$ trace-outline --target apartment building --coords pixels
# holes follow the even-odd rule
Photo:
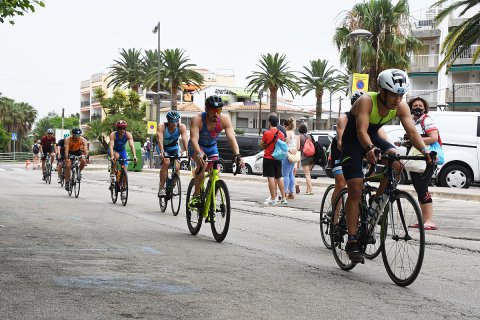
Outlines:
[[[480,62],[473,64],[473,54],[480,45],[480,38],[463,53],[459,58],[455,60],[451,69],[446,74],[446,67],[437,70],[439,64],[443,59],[441,52],[441,46],[450,28],[457,26],[479,10],[472,9],[459,19],[457,11],[437,26],[434,25],[434,19],[439,9],[428,9],[412,14],[412,31],[414,36],[424,42],[424,46],[421,52],[411,56],[412,64],[409,73],[412,84],[411,89],[407,96],[407,100],[411,97],[420,96],[426,99],[430,106],[431,110],[470,111],[480,111]]]
[[[111,92],[111,88],[107,88],[108,81],[106,80],[109,75],[101,73],[97,73],[92,75],[90,79],[81,81],[80,88],[80,119],[82,130],[83,130],[88,128],[87,123],[94,120],[99,119],[105,119],[105,114],[99,102],[96,98],[94,93],[97,88],[101,88],[106,91],[110,96]]]

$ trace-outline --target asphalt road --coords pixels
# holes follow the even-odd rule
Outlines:
[[[184,209],[175,218],[169,209],[164,213],[160,213],[156,196],[158,175],[150,173],[131,173],[129,202],[126,207],[111,204],[107,182],[108,174],[104,171],[84,171],[80,197],[75,199],[54,183],[47,185],[40,180],[39,172],[0,163],[0,319],[180,319],[187,318],[210,319],[346,319],[350,318],[365,319],[479,319],[480,214],[477,202],[435,198],[435,217],[440,230],[427,232],[427,247],[422,271],[415,283],[407,288],[400,288],[390,281],[380,257],[346,272],[339,269],[330,251],[322,245],[318,229],[318,209],[323,188],[316,187],[314,196],[301,195],[284,207],[263,207],[263,201],[267,197],[266,183],[239,178],[226,180],[232,195],[232,219],[229,234],[222,244],[215,242],[208,227],[204,225],[198,236],[190,236],[186,225]],[[183,190],[187,187],[188,176],[182,176]]]

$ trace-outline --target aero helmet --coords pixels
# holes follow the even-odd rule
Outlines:
[[[363,95],[363,92],[361,91],[356,91],[352,94],[351,101],[351,105],[353,105],[355,101]]]
[[[381,72],[378,76],[377,82],[378,80],[379,87],[396,94],[404,94],[409,91],[410,83],[407,73],[402,70],[398,69],[388,69]]]
[[[80,135],[82,134],[82,130],[78,128],[75,128],[71,130],[73,136],[74,135]]]
[[[53,134],[54,132],[55,131],[51,128],[50,127],[47,131],[47,134]]]
[[[222,108],[224,105],[221,98],[219,96],[213,95],[211,96],[210,96],[206,99],[205,104],[206,107],[215,108]]]
[[[178,122],[180,118],[180,114],[175,110],[171,110],[170,112],[169,110],[166,116],[168,121],[171,122]]]
[[[127,122],[123,120],[119,120],[115,123],[115,127],[118,129],[126,129],[128,124],[127,123]]]

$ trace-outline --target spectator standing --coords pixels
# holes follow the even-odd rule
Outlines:
[[[295,157],[299,152],[298,148],[299,144],[299,137],[296,136],[294,131],[295,127],[295,118],[291,117],[283,123],[286,131],[285,142],[287,143],[289,150],[289,154],[294,155],[293,157],[289,155],[282,162],[282,173],[284,181],[285,191],[287,199],[294,199],[295,185],[294,168],[297,164],[299,158],[295,159],[296,161],[292,162],[291,159]]]
[[[143,146],[143,148],[145,152],[146,160],[145,162],[149,163],[151,155],[150,153],[152,145],[150,139],[147,137],[145,142]]]
[[[430,145],[436,142],[439,141],[439,131],[431,117],[428,114],[429,110],[428,103],[422,97],[417,97],[410,100],[408,104],[413,117],[417,131],[421,134],[423,141],[426,145]],[[437,226],[433,221],[433,203],[431,195],[428,188],[431,183],[431,179],[433,174],[433,170],[427,175],[425,176],[421,173],[410,172],[412,182],[417,193],[424,221],[424,226],[425,230],[436,230]]]
[[[39,144],[37,139],[35,139],[34,142],[33,146],[32,144],[33,162],[33,170],[34,170],[40,166],[40,158],[39,154],[40,150],[40,144]]]
[[[311,136],[307,134],[307,128],[305,124],[301,124],[298,130],[300,134],[299,138],[300,141],[301,161],[300,165],[302,166],[303,170],[306,180],[306,190],[305,195],[313,195],[311,176],[311,171],[314,165],[314,156],[306,156],[304,153],[304,149],[306,141],[309,140],[313,143]]]
[[[269,130],[265,131],[259,146],[265,150],[263,164],[263,176],[267,177],[269,190],[270,194],[270,198],[265,201],[266,206],[267,205],[273,206],[279,203],[275,196],[276,187],[275,182],[277,183],[281,194],[281,204],[288,204],[286,199],[282,174],[282,161],[274,159],[272,155],[275,148],[275,144],[278,139],[285,140],[285,136],[277,127],[279,119],[274,115],[270,115],[268,119],[269,123]]]

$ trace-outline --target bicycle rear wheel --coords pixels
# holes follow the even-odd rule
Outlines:
[[[127,172],[122,169],[121,175],[120,178],[120,193],[121,201],[123,206],[126,206],[128,199],[128,179]]]
[[[377,225],[376,223],[372,236],[372,240],[375,242],[367,244],[364,255],[368,259],[374,259],[380,254],[381,250],[381,221]],[[371,207],[373,201],[377,191],[377,187],[369,186],[365,190],[366,202],[368,203],[368,207]],[[385,211],[388,211],[387,206]]]
[[[171,204],[172,212],[174,216],[177,216],[180,209],[181,203],[181,184],[179,176],[175,173],[172,177],[171,182],[171,195],[170,193],[171,199]]]
[[[74,190],[75,198],[78,198],[80,191],[81,180],[80,178],[79,169],[77,166],[74,171],[75,171],[75,176],[73,180],[74,182]]]
[[[203,218],[201,211],[197,208],[189,208],[189,204],[190,200],[193,196],[194,192],[194,179],[191,179],[187,190],[186,203],[186,215],[187,225],[189,230],[192,235],[196,235],[200,230],[202,224]]]
[[[229,192],[226,183],[222,180],[218,180],[215,184],[215,206],[209,213],[210,217],[211,229],[214,237],[217,242],[222,242],[225,238],[228,232],[230,220],[230,209],[231,211]],[[213,204],[211,202],[211,207]]]
[[[320,228],[320,232],[323,242],[327,249],[331,249],[330,227],[333,209],[332,211],[332,205],[331,200],[333,193],[335,189],[335,185],[333,184],[328,186],[323,196],[320,208],[320,216],[319,220]]]
[[[338,224],[334,224],[334,219],[331,219],[331,223],[330,227],[331,233],[330,232],[332,251],[333,255],[337,263],[341,269],[346,270],[350,270],[354,268],[356,264],[351,261],[347,254],[345,250],[345,246],[348,240],[348,232],[346,220],[346,206],[345,208],[346,200],[349,192],[345,189],[340,191],[335,200],[333,208],[337,208],[338,212]]]
[[[423,220],[420,209],[414,198],[406,192],[397,190],[395,199],[388,213],[383,215],[382,236],[382,256],[385,268],[392,281],[400,286],[407,286],[414,282],[420,272],[423,262],[425,246],[425,234],[423,226]],[[416,224],[419,228],[413,228]]]

